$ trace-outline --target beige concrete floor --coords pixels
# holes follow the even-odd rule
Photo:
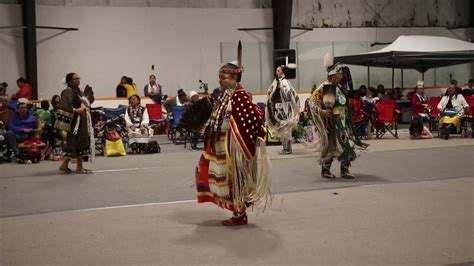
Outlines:
[[[172,203],[133,207],[62,212],[5,218],[1,219],[2,244],[1,265],[8,265],[202,265],[431,265],[474,262],[473,198],[474,178],[467,177],[457,179],[321,190],[276,195],[270,208],[257,216],[252,212],[249,226],[231,228],[220,226],[219,220],[226,218],[229,213],[219,210],[211,204],[198,204],[194,202]]]

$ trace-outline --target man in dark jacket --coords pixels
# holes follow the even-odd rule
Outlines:
[[[24,141],[27,137],[30,131],[37,128],[37,121],[36,117],[29,113],[27,106],[27,104],[23,102],[19,102],[17,107],[17,111],[11,118],[8,124],[8,130],[5,136],[5,141],[6,139],[7,144],[17,157],[18,155],[18,150],[17,143]]]

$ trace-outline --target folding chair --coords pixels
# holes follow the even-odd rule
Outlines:
[[[177,136],[178,130],[177,132],[179,121],[179,120],[186,107],[187,106],[176,106],[171,110],[172,118],[170,121],[170,129],[168,134],[168,138],[174,143],[177,144],[178,141]]]
[[[387,131],[393,136],[398,139],[398,120],[397,115],[396,117],[397,112],[395,108],[396,104],[396,100],[380,100],[375,105],[376,115],[375,124],[376,134],[376,138],[382,138]]]
[[[154,129],[159,126],[167,127],[166,126],[166,119],[163,118],[162,109],[162,104],[146,104],[146,108],[148,112],[149,118],[149,126]]]
[[[354,98],[349,100],[349,103],[351,108],[352,118],[356,131],[357,135],[360,137],[366,137],[367,135],[367,129],[368,115],[363,109],[363,103],[361,99],[359,98]]]
[[[120,116],[124,116],[126,112],[127,106],[123,106],[123,105],[116,108],[103,108],[103,113],[104,111],[106,120],[109,120],[114,119]]]
[[[462,118],[461,125],[461,133],[462,131],[464,137],[470,138],[474,137],[473,133],[474,129],[474,96],[465,96],[465,99],[469,106],[468,110],[466,111],[465,112]]]

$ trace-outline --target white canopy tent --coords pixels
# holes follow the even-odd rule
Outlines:
[[[346,64],[392,68],[392,88],[393,86],[393,71],[395,68],[408,69],[414,69],[422,73],[429,69],[434,68],[466,63],[474,62],[474,44],[472,43],[446,37],[428,36],[399,36],[393,43],[381,49],[375,51],[353,55],[335,57],[335,62],[340,62]]]

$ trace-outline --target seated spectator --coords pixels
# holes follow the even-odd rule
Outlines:
[[[357,91],[357,93],[359,97],[363,97],[367,95],[367,89],[366,85],[361,85]]]
[[[56,116],[55,118],[58,107],[60,100],[61,102],[61,97],[58,95],[54,95],[51,100],[51,109],[50,111],[51,115],[52,135],[49,135],[49,137],[47,137],[49,141],[50,146],[54,146],[55,144],[55,137],[58,132],[57,131],[54,127]]]
[[[379,99],[377,96],[373,96],[376,94],[376,91],[374,87],[369,87],[365,96],[361,97],[363,98],[361,99],[364,105],[364,110],[367,112],[372,111],[373,107],[374,107],[376,102],[380,100]]]
[[[353,90],[348,90],[347,93],[348,98],[350,99],[354,99],[356,94],[357,93]]]
[[[376,94],[377,97],[381,100],[385,99],[386,95],[386,91],[383,85],[381,84],[380,83],[377,87]]]
[[[148,148],[145,146],[149,143],[151,138],[153,134],[153,130],[149,126],[149,119],[148,112],[146,107],[141,106],[141,98],[137,95],[132,95],[129,99],[129,106],[126,111],[125,118],[126,126],[128,133],[129,139],[129,143],[131,147],[133,152],[144,151]]]
[[[152,74],[152,75],[149,76],[149,80],[148,84],[145,85],[144,90],[144,95],[150,98],[155,103],[161,103],[162,101],[162,87],[160,84],[156,83],[156,76]]]
[[[424,94],[424,82],[420,80],[417,82],[417,86],[410,100],[412,109],[412,114],[418,116],[423,115],[426,111],[427,106],[428,108],[428,103],[427,99]]]
[[[19,78],[17,81],[17,85],[19,89],[19,91],[15,94],[16,98],[16,99],[25,98],[29,100],[33,99],[32,98],[32,88],[30,84],[23,78]]]
[[[195,91],[194,90],[190,92],[190,104],[192,104],[196,102],[200,99],[199,94]]]
[[[18,101],[15,95],[13,95],[8,103],[8,106],[7,107],[11,110],[15,112],[16,112],[18,104]]]
[[[167,112],[170,113],[175,106],[183,106],[188,104],[189,102],[188,96],[186,94],[183,89],[179,89],[177,92],[177,97],[173,97],[168,99],[164,104],[164,106]]]
[[[18,104],[16,113],[12,116],[8,124],[8,130],[5,137],[6,142],[10,149],[14,152],[15,156],[18,156],[19,152],[17,147],[17,143],[25,140],[30,132],[34,129],[37,129],[37,118],[29,113],[27,108],[27,104],[23,102],[19,102]]]
[[[51,100],[51,111],[56,111],[58,107],[59,102],[61,101],[61,97],[58,95],[54,95]]]
[[[455,92],[456,96],[457,94],[461,94],[462,93],[462,89],[458,86],[458,84],[457,80],[455,80],[453,79],[450,83],[450,85],[454,85],[455,87]]]
[[[465,84],[465,86],[462,91],[463,96],[472,96],[474,93],[474,79],[469,79],[467,84]]]
[[[41,106],[41,108],[36,111],[36,114],[38,118],[39,126],[37,127],[41,128],[46,125],[51,125],[51,120],[52,120],[50,111],[49,110],[50,106],[49,101],[45,100],[42,100],[40,104]]]
[[[374,87],[370,87],[368,88],[366,96],[362,96],[363,109],[368,115],[370,124],[368,125],[367,130],[367,138],[370,139],[372,135],[373,127],[371,126],[375,124],[376,115],[375,108],[375,104],[379,101],[379,97],[373,96],[377,93]]]
[[[403,97],[402,91],[400,87],[395,87],[397,88],[394,88],[391,99],[397,100],[397,101],[402,99]]]
[[[451,84],[447,90],[445,96],[443,96],[437,107],[439,109],[441,116],[452,116],[461,117],[464,113],[464,112],[469,106],[462,94],[458,93],[454,84]]]
[[[199,140],[200,135],[199,132],[190,132],[191,142],[191,149],[195,150],[199,149],[197,147],[197,144]],[[199,94],[195,91],[194,90],[190,92],[190,105],[195,104],[200,99]]]
[[[8,96],[7,94],[7,90],[8,84],[6,82],[2,82],[1,84],[0,82],[0,96]]]
[[[126,126],[129,132],[137,132],[146,133],[149,121],[148,113],[145,107],[141,106],[141,98],[137,95],[132,95],[129,99],[129,107],[127,108],[125,116]]]
[[[121,79],[120,83],[117,85],[116,90],[116,97],[118,98],[127,97],[127,91],[125,87],[124,86],[127,82],[127,77],[125,76],[124,75]]]
[[[37,163],[41,160],[42,154],[42,149],[47,145],[40,140],[40,132],[37,130],[33,130],[29,132],[29,138],[20,143],[18,146],[22,150],[19,154],[17,162],[20,163]]]
[[[457,131],[459,131],[461,124],[461,118],[469,106],[462,94],[457,91],[455,85],[451,84],[447,91],[445,96],[443,96],[437,107],[440,112],[441,117],[438,124],[443,136],[448,136],[445,130],[451,125],[455,126]]]
[[[136,85],[131,77],[127,77],[126,79],[126,83],[122,85],[124,86],[126,90],[127,96],[129,98],[133,95],[137,95],[137,89]]]
[[[44,156],[49,156],[56,143],[56,131],[53,125],[53,116],[52,112],[55,112],[49,110],[50,108],[49,102],[46,99],[41,102],[41,109],[36,110],[36,114],[38,121],[38,128],[40,129],[41,141],[47,144],[47,148]]]
[[[0,123],[1,121],[6,129],[7,127],[10,119],[14,114],[14,112],[6,107],[8,107],[8,98],[5,96],[0,96]]]

